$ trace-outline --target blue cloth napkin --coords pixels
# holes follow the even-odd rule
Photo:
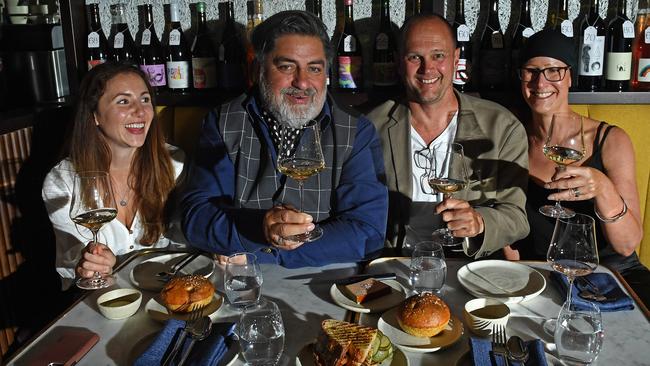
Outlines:
[[[573,284],[572,295],[571,301],[579,310],[589,310],[588,303],[590,302],[596,304],[599,308],[601,312],[614,312],[634,309],[633,299],[624,293],[613,276],[607,273],[592,273],[586,276],[591,283],[596,286],[602,295],[606,296],[608,300],[599,302],[594,300],[586,300],[579,296],[579,293],[584,290],[594,291],[589,286],[585,286],[576,279]],[[568,280],[566,276],[558,272],[551,272],[551,277],[558,286],[563,296],[566,296],[568,285]]]
[[[506,360],[499,355],[492,354],[492,345],[490,340],[473,337],[470,337],[470,350],[472,357],[473,365],[478,366],[506,366]],[[529,358],[525,365],[528,366],[546,366],[547,364],[544,349],[544,345],[541,340],[538,339],[524,342],[529,352]],[[514,366],[522,366],[522,364],[518,362],[509,361],[509,365]]]
[[[204,340],[195,342],[190,354],[185,365],[207,366],[217,365],[228,349],[226,338],[234,333],[235,323],[215,323],[212,327],[210,335]],[[141,366],[160,365],[162,361],[173,345],[186,323],[185,321],[170,319],[146,351],[134,362],[134,366]],[[180,356],[189,344],[191,338],[189,333],[176,360],[180,360]]]

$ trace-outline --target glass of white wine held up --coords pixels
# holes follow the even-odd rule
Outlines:
[[[319,173],[325,167],[325,163],[321,145],[320,125],[316,120],[311,120],[299,130],[283,129],[282,134],[281,145],[279,148],[277,165],[279,172],[297,181],[299,186],[300,206],[300,212],[303,212],[304,181],[310,177]],[[316,226],[313,230],[305,233],[284,237],[285,240],[301,242],[310,242],[318,239],[324,234],[320,227]]]
[[[73,222],[87,228],[92,232],[93,238],[93,243],[87,246],[88,252],[92,251],[94,246],[98,244],[97,237],[99,231],[104,224],[114,219],[117,215],[117,207],[112,190],[111,178],[107,172],[91,171],[77,173],[74,178],[73,189],[69,215]],[[104,288],[114,284],[114,279],[111,275],[106,276],[102,276],[99,272],[95,272],[93,278],[81,278],[76,281],[79,288],[90,290]]]
[[[556,163],[560,171],[565,170],[567,166],[577,162],[583,159],[585,154],[585,149],[583,125],[583,117],[574,113],[557,113],[553,115],[552,119],[543,148],[544,155],[550,160]],[[562,207],[560,201],[556,201],[555,205],[545,205],[540,208],[539,212],[546,216],[556,218],[561,217],[563,218],[570,217],[575,214],[572,210]]]

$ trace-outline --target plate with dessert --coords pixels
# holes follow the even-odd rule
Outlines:
[[[130,281],[137,287],[141,289],[153,291],[160,291],[166,283],[163,277],[158,276],[159,273],[170,271],[171,267],[184,259],[191,254],[185,253],[175,253],[157,256],[146,260],[136,265],[131,271],[129,275]],[[207,256],[200,255],[179,270],[179,274],[191,274],[200,275],[207,278],[215,271],[215,264],[213,260]]]
[[[462,287],[471,294],[477,297],[496,299],[505,303],[518,303],[526,301],[535,297],[541,293],[546,287],[546,281],[543,275],[536,270],[526,265],[509,261],[501,260],[484,260],[469,263],[460,268],[457,273],[457,277]]]
[[[348,310],[361,313],[372,313],[381,312],[391,308],[403,301],[406,296],[403,286],[398,282],[394,280],[386,280],[380,281],[373,278],[369,278],[362,281],[345,285],[338,285],[334,284],[330,289],[330,294],[334,302],[340,306]]]
[[[175,277],[167,283],[160,293],[152,298],[145,304],[145,312],[155,320],[160,322],[164,322],[171,318],[185,321],[189,319],[191,311],[196,308],[202,308],[202,316],[209,316],[213,322],[216,318],[216,312],[222,305],[224,300],[223,297],[216,293],[211,282],[204,277],[199,275],[187,275],[185,276]]]
[[[327,319],[321,322],[321,330],[316,341],[303,347],[296,359],[296,366],[333,366],[342,364],[372,366],[409,366],[409,360],[400,349],[393,346],[389,338],[384,335],[378,329],[370,327],[333,319]]]
[[[463,324],[459,319],[451,314],[446,303],[436,296],[429,292],[409,297],[398,306],[382,314],[378,322],[378,329],[389,338],[394,345],[406,351],[420,353],[434,352],[450,346],[459,340],[463,333]]]

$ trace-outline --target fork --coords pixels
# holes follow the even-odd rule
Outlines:
[[[506,335],[505,326],[493,324],[492,329],[492,351],[495,356],[498,355],[503,359],[506,366],[510,365],[509,364],[507,356],[506,345],[507,336]],[[495,359],[496,362],[496,356]]]
[[[208,337],[210,333],[212,324],[211,320],[208,316],[204,316],[199,319],[191,324],[190,325],[189,330],[191,338],[190,343],[184,351],[178,366],[183,366],[187,360],[196,341],[200,341]]]
[[[156,275],[160,281],[167,281],[176,275],[178,271],[179,271],[199,256],[201,254],[198,252],[187,255],[181,260],[170,267],[169,271],[162,271],[156,274]]]
[[[182,346],[188,333],[188,331],[192,324],[199,320],[201,318],[205,306],[199,307],[194,307],[191,311],[185,324],[172,349],[160,365],[167,366],[171,364],[176,357]]]

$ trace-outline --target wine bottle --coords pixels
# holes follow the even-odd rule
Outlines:
[[[519,67],[521,61],[520,56],[521,52],[524,48],[529,37],[535,33],[532,26],[532,22],[530,12],[530,0],[525,0],[521,3],[520,16],[517,26],[515,27],[511,49],[511,63],[512,67],[511,78],[514,87],[519,85],[519,79],[514,70]]]
[[[207,27],[205,3],[203,2],[196,3],[198,25],[196,34],[191,48],[192,58],[193,87],[200,90],[214,88],[217,86],[217,72],[216,65],[217,59],[215,49],[212,44],[209,31]]]
[[[627,0],[618,0],[618,8],[616,17],[609,23],[606,42],[606,59],[605,63],[606,67],[605,77],[606,89],[610,91],[616,91],[620,92],[629,90],[629,85],[631,77],[632,61],[632,43],[634,39],[634,25],[626,15],[627,7]]]
[[[373,50],[373,84],[375,88],[389,88],[394,87],[397,83],[397,68],[396,64],[397,58],[396,42],[392,28],[390,17],[389,0],[383,0],[380,4],[380,25],[378,34],[376,35]]]
[[[558,0],[548,0],[548,5],[546,21],[544,27],[544,29],[555,29],[558,16],[558,11],[559,7]]]
[[[632,87],[634,91],[650,91],[650,2],[647,0],[640,0],[638,6],[638,11],[635,25],[636,37],[633,46],[633,70]]]
[[[127,25],[125,16],[126,10],[126,5],[123,3],[116,3],[111,8],[112,20],[111,33],[108,41],[110,48],[112,62],[133,64],[135,66],[137,63],[137,59],[136,50],[132,36]]]
[[[223,31],[221,42],[219,46],[217,67],[218,71],[218,80],[220,88],[227,91],[236,92],[241,92],[245,90],[246,86],[245,72],[246,62],[246,55],[244,49],[244,44],[239,31],[235,25],[234,16],[233,1],[229,1],[223,4],[226,8],[224,12],[225,16],[225,27]]]
[[[480,58],[480,85],[481,91],[500,91],[504,89],[506,79],[503,75],[508,75],[507,68],[507,59],[504,47],[504,36],[500,27],[498,11],[498,0],[491,0],[490,4],[488,21],[481,39]]]
[[[109,49],[107,40],[102,29],[99,14],[99,3],[87,4],[89,20],[89,29],[87,37],[87,66],[88,70],[92,69],[95,66],[106,62],[109,58]]]
[[[166,56],[166,72],[168,87],[170,90],[181,93],[185,93],[189,91],[190,84],[191,62],[191,56],[188,44],[183,34],[179,13],[178,4],[173,1],[170,5],[170,19],[171,21],[169,34],[166,37],[168,41]]]
[[[589,14],[582,19],[580,35],[578,85],[581,90],[586,91],[597,91],[601,89],[604,66],[604,55],[606,27],[604,21],[599,14],[599,6],[600,0],[592,0]]]
[[[252,33],[255,27],[263,22],[263,5],[262,0],[247,1],[248,10],[248,14],[246,30],[247,38],[246,54],[247,86],[250,88],[255,82],[257,75],[254,75],[254,70],[253,66],[255,58],[255,52],[251,40]]]
[[[555,16],[554,27],[553,29],[560,30],[565,36],[573,39],[574,35],[574,30],[573,23],[569,19],[568,8],[569,4],[569,0],[561,0],[558,5],[559,5],[556,17]]]
[[[340,89],[352,92],[360,92],[363,88],[363,62],[361,45],[357,36],[354,24],[353,15],[353,0],[344,0],[344,16],[345,21],[343,31],[340,37],[337,49],[338,75],[338,85]]]
[[[459,50],[459,60],[456,69],[453,81],[453,85],[458,91],[463,92],[471,90],[470,89],[471,61],[472,53],[470,37],[470,30],[465,20],[464,5],[465,0],[456,0],[456,12],[453,25],[454,32],[456,33],[457,47]]]
[[[320,0],[312,0],[310,10],[318,19],[322,21],[322,1]],[[326,87],[331,88],[332,73],[332,69],[333,69],[331,64],[328,64],[327,72]],[[327,61],[333,63],[333,60],[329,60]]]
[[[153,20],[152,4],[143,5],[143,26],[136,39],[139,39],[140,51],[139,65],[141,70],[148,75],[150,85],[158,92],[167,85],[166,79],[165,62],[162,48],[154,27]]]
[[[422,7],[421,0],[407,0],[405,7],[405,19],[407,19],[422,12]]]

